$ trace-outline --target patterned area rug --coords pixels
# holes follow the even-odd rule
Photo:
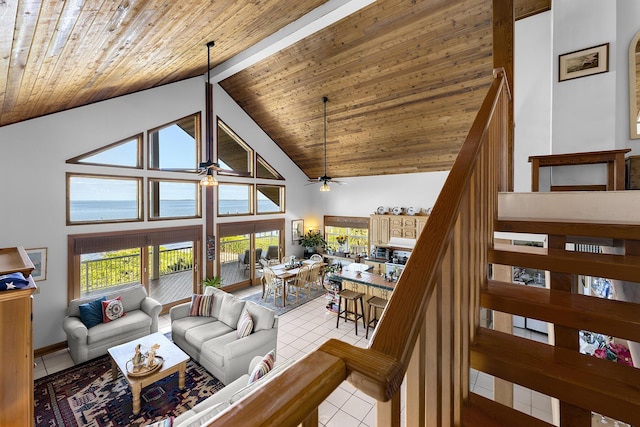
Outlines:
[[[286,305],[282,307],[282,296],[277,296],[275,306],[273,300],[273,295],[269,296],[266,302],[262,297],[261,291],[243,298],[242,299],[247,301],[251,301],[275,311],[276,315],[279,316],[292,310],[300,306],[325,294],[327,292],[323,289],[318,290],[312,289],[308,299],[305,292],[300,292],[298,296],[298,302],[296,303],[295,293],[287,293],[287,298]]]
[[[132,395],[126,381],[120,372],[116,381],[112,381],[110,357],[106,355],[37,380],[34,385],[35,405],[35,426],[62,426],[66,427],[85,426],[100,427],[105,426],[142,426],[169,416],[177,416],[224,387],[222,383],[208,373],[202,366],[191,360],[187,361],[187,366],[184,391],[178,388],[178,374],[175,373],[141,390],[141,410],[138,416],[132,414]]]

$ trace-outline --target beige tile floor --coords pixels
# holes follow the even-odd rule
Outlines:
[[[369,343],[364,337],[364,331],[360,326],[356,337],[353,322],[342,323],[336,329],[336,317],[325,309],[326,302],[325,298],[318,298],[281,316],[279,325],[277,359],[299,358],[331,338],[337,338],[357,346],[366,347]],[[322,426],[356,427],[375,426],[375,401],[349,384],[345,382],[326,399],[319,407],[319,418]],[[514,389],[515,408],[521,411],[551,423],[551,401],[549,397],[517,385]],[[69,353],[66,349],[37,358],[34,374],[36,379],[70,367],[74,365]],[[472,391],[489,398],[493,398],[493,380],[491,376],[472,369],[470,381]],[[527,330],[517,329],[516,333],[527,338],[546,341],[547,336]],[[164,333],[170,331],[169,314],[160,317],[159,330]],[[235,293],[241,297],[254,293],[256,288],[249,288]],[[401,404],[404,412],[404,398]]]

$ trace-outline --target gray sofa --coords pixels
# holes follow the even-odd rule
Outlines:
[[[256,356],[263,356],[271,350],[276,349],[278,318],[273,311],[252,302],[246,302],[230,294],[212,287],[206,287],[204,294],[214,296],[211,316],[189,316],[190,302],[175,306],[170,309],[172,340],[176,344],[214,376],[226,385],[234,381],[245,373],[252,359]],[[238,339],[236,332],[238,321],[244,309],[251,315],[254,325],[251,335]]]
[[[255,389],[263,384],[269,379],[293,364],[293,360],[289,360],[281,364],[277,365],[263,377],[251,384],[247,384],[254,367],[261,361],[262,357],[256,356],[250,363],[248,370],[241,376],[226,386],[221,390],[199,403],[189,410],[181,414],[173,420],[173,427],[197,427],[205,425],[216,417],[220,413]]]
[[[158,331],[158,319],[162,306],[159,302],[147,296],[145,288],[141,284],[105,294],[107,299],[112,299],[120,296],[125,314],[124,316],[107,323],[100,323],[88,329],[80,318],[80,305],[96,299],[96,296],[72,300],[67,309],[67,315],[63,321],[63,328],[67,336],[68,347],[75,363],[81,363],[107,353],[108,348],[145,336]]]

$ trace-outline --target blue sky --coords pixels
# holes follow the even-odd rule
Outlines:
[[[161,169],[194,169],[196,165],[195,143],[192,137],[178,126],[174,124],[160,130],[160,154],[159,165]],[[136,200],[137,193],[135,180],[110,179],[108,187],[104,185],[104,180],[81,177],[74,177],[71,182],[71,188],[72,200],[78,201],[101,200]],[[135,166],[137,153],[137,139],[133,138],[132,140],[84,159],[84,162],[123,166]],[[163,200],[195,199],[195,193],[193,185],[188,183],[174,183],[166,182],[161,184],[161,196]],[[247,200],[247,190],[245,186],[222,186],[219,199],[226,200]],[[265,200],[265,197],[259,194],[258,200]]]

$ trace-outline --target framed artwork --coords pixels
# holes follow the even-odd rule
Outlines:
[[[609,43],[608,43],[564,54],[559,56],[559,81],[563,81],[596,74],[608,72],[608,63]]]
[[[33,249],[27,249],[25,250],[30,259],[35,267],[32,273],[33,281],[39,281],[46,280],[47,264],[47,248],[35,248]]]
[[[207,235],[206,246],[206,251],[207,261],[214,261],[215,259],[215,236],[211,235]]]
[[[303,219],[300,219],[296,220],[292,220],[292,243],[297,243],[302,238],[304,231],[304,221]]]

